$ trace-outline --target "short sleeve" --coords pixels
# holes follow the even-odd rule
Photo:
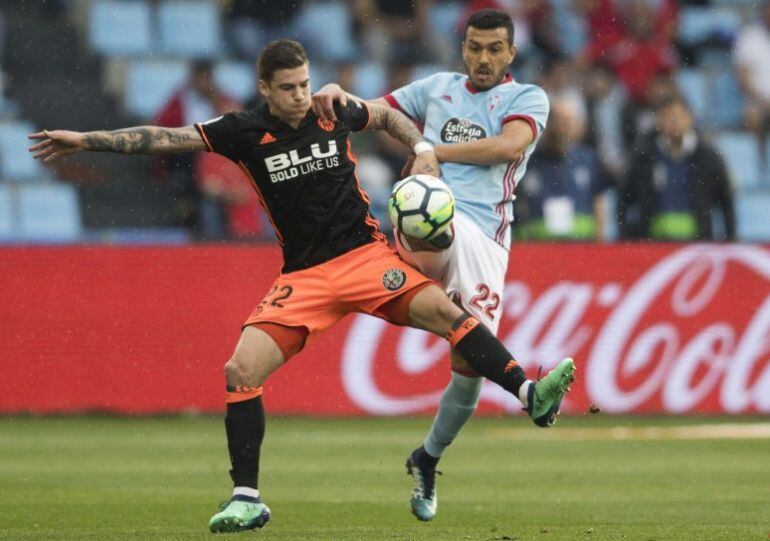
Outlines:
[[[235,119],[235,113],[228,113],[228,114],[200,123],[196,123],[195,127],[203,139],[208,151],[220,154],[235,162],[239,161],[241,158],[239,150],[238,139],[240,134]]]
[[[534,140],[540,135],[546,126],[550,107],[548,97],[543,89],[534,85],[529,85],[519,93],[514,95],[509,98],[503,111],[502,126],[514,120],[524,120],[529,124],[532,130]]]
[[[436,75],[435,75],[413,82],[400,88],[383,97],[390,106],[399,110],[414,120],[418,120],[424,123],[425,119],[428,100],[428,94],[435,81]]]
[[[340,120],[349,127],[351,131],[356,132],[362,131],[368,126],[370,118],[368,106],[364,103],[358,100],[349,99],[344,107],[337,102],[334,103],[335,113]]]

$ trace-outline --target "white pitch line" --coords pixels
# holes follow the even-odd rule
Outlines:
[[[654,426],[634,427],[620,426],[610,427],[580,428],[556,427],[551,430],[546,431],[534,429],[504,428],[489,429],[488,434],[494,438],[520,440],[563,440],[576,441],[607,440],[687,440],[722,439],[770,439],[770,423],[753,423],[731,424],[713,424],[655,427]]]

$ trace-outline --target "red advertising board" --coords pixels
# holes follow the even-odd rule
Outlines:
[[[744,245],[523,245],[513,247],[502,310],[501,338],[532,377],[540,366],[547,370],[566,355],[576,358],[578,379],[563,409],[568,413],[582,412],[594,403],[606,412],[733,413],[770,412],[770,249]],[[235,345],[241,324],[266,291],[280,267],[280,252],[269,247],[99,247],[28,247],[0,249],[0,412],[63,412],[101,410],[129,413],[223,410],[224,393],[222,367]],[[352,314],[280,369],[265,386],[266,408],[272,413],[318,415],[377,415],[428,414],[434,411],[449,374],[446,342],[422,332],[390,326],[379,319]],[[480,412],[519,411],[517,401],[488,382],[483,390]]]

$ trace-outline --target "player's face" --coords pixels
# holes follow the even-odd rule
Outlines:
[[[462,56],[472,85],[479,90],[486,90],[500,83],[515,56],[516,48],[508,43],[507,29],[503,27],[492,29],[479,29],[469,26],[462,49]]]
[[[311,90],[308,64],[299,67],[274,71],[271,81],[259,80],[260,93],[267,99],[271,113],[288,123],[296,123],[305,117],[311,105]]]

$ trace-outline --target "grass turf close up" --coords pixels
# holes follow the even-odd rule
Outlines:
[[[262,463],[261,490],[274,518],[262,531],[236,535],[271,540],[643,540],[767,540],[770,533],[770,435],[762,436],[769,419],[683,418],[563,418],[549,433],[531,426],[526,418],[474,419],[438,466],[445,474],[438,478],[439,512],[434,521],[420,524],[409,512],[410,479],[405,475],[404,459],[425,435],[430,419],[379,419],[337,420],[269,418]],[[223,422],[214,418],[126,418],[92,417],[60,418],[0,417],[0,540],[215,539],[207,530],[208,519],[230,492]],[[721,440],[709,431],[667,430],[677,426],[754,423],[761,430]]]

